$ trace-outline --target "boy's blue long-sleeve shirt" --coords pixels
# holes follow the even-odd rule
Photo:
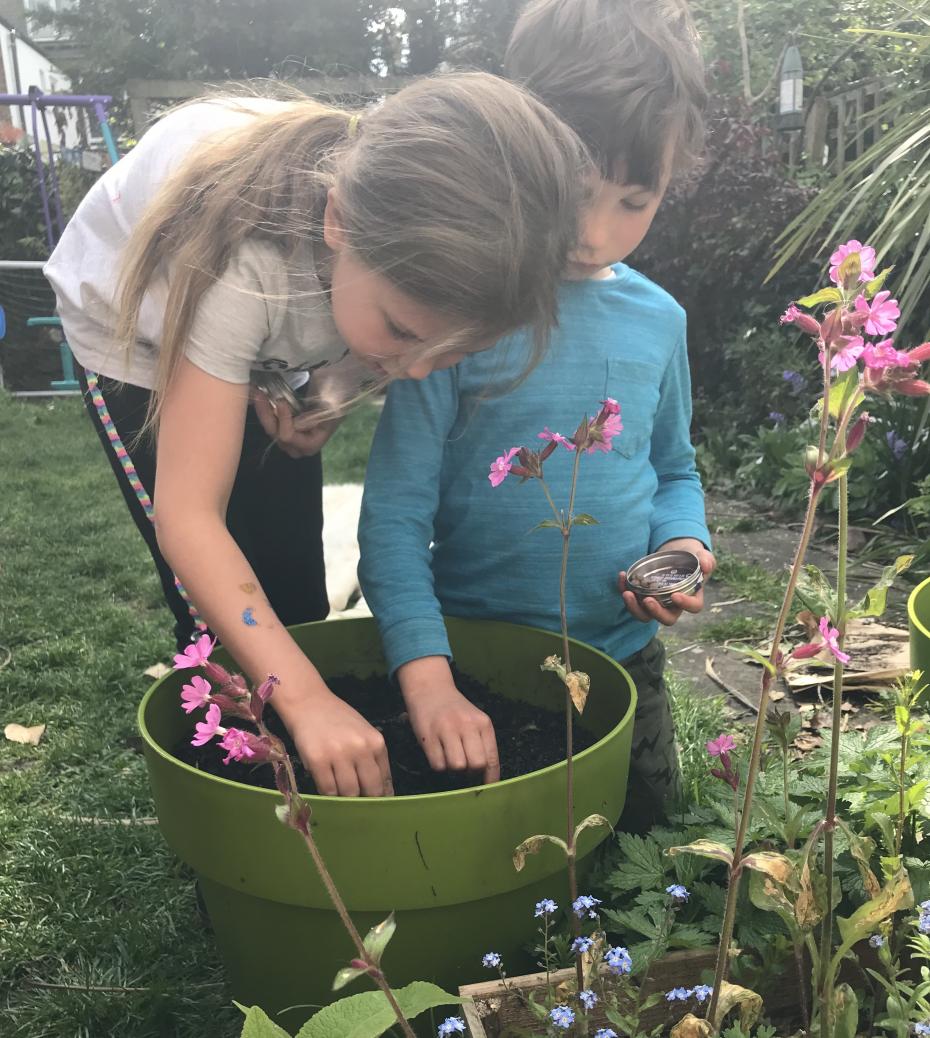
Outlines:
[[[380,626],[391,673],[407,661],[429,655],[451,655],[442,615],[498,619],[558,630],[561,537],[556,529],[533,529],[552,514],[539,483],[510,476],[496,489],[488,482],[489,465],[512,446],[543,447],[537,436],[544,426],[570,437],[585,414],[592,418],[606,396],[620,402],[623,427],[610,452],[582,455],[574,512],[594,515],[599,525],[573,528],[567,577],[567,609],[570,634],[621,660],[643,648],[658,628],[631,617],[617,588],[617,573],[672,538],[692,537],[711,545],[690,436],[691,405],[684,312],[667,293],[627,266],[618,263],[611,279],[564,283],[560,291],[559,322],[546,357],[520,385],[502,395],[487,395],[518,377],[527,355],[523,332],[421,382],[403,381],[391,385],[369,457],[359,535],[361,588]],[[559,447],[544,464],[545,477],[557,506],[567,508],[573,455]]]

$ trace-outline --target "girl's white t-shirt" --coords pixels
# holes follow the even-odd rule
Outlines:
[[[153,126],[138,144],[97,181],[79,205],[43,271],[55,290],[65,336],[80,365],[99,374],[144,388],[153,389],[168,289],[168,272],[161,272],[152,282],[141,307],[137,344],[128,351],[113,338],[121,257],[131,232],[167,177],[200,141],[278,108],[285,102],[250,98],[199,102],[174,111]],[[329,303],[306,249],[306,263],[287,262],[273,245],[257,238],[245,241],[232,256],[224,272],[202,297],[193,324],[185,355],[202,370],[231,383],[247,383],[253,370],[278,371],[295,387],[307,381],[308,372],[335,362],[348,352],[335,327]]]

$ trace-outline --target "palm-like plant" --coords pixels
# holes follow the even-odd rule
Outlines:
[[[781,250],[768,278],[773,277],[786,263],[816,242],[819,249],[837,238],[842,228],[859,227],[864,238],[875,245],[879,258],[887,254],[911,252],[907,267],[896,272],[903,322],[913,315],[915,306],[930,293],[930,84],[918,82],[906,89],[904,98],[899,91],[890,104],[899,114],[885,134],[838,174],[783,231],[774,244]],[[930,54],[930,34],[875,30],[877,34],[914,44],[914,55]],[[905,5],[911,18],[930,27],[930,0]]]

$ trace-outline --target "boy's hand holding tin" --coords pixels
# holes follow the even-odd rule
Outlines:
[[[716,563],[714,556],[699,540],[692,538],[677,538],[664,543],[655,554],[678,551],[691,553],[697,560],[701,571],[697,589],[692,593],[673,592],[668,603],[664,604],[656,597],[633,592],[628,583],[626,571],[621,571],[618,577],[618,586],[628,610],[634,617],[642,622],[657,621],[666,626],[673,626],[684,612],[699,613],[704,607],[703,582],[714,570]]]

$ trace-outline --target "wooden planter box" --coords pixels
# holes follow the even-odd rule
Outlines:
[[[468,999],[461,1008],[471,1038],[499,1038],[510,1029],[539,1027],[540,1023],[512,991],[527,993],[544,990],[546,979],[545,972],[507,979],[506,984],[499,980],[463,986],[458,989],[461,997]],[[675,987],[693,987],[701,982],[702,974],[715,968],[716,948],[673,951],[656,961],[650,970],[645,989],[646,996],[658,991],[663,993]],[[668,1002],[663,1001],[642,1014],[642,1027],[645,1032],[660,1024],[670,1026],[695,1007],[692,1003]],[[571,968],[551,973],[550,982],[555,988],[562,982],[574,983],[575,970]],[[590,1015],[594,1028],[608,1026],[608,1021],[596,1010]]]

